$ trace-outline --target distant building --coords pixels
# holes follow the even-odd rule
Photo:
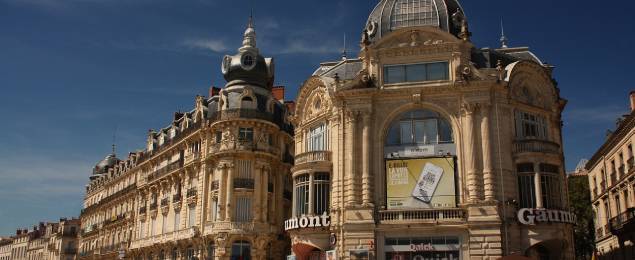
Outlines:
[[[609,132],[606,141],[593,156],[587,164],[588,176],[595,217],[596,238],[597,242],[596,246],[601,259],[635,259],[635,161],[633,147],[635,140],[635,92],[631,92],[630,96],[631,106],[631,112],[618,120],[616,131]]]
[[[80,224],[78,219],[63,219],[56,223],[46,223],[42,222],[32,228],[32,230],[22,229],[16,230],[16,234],[8,238],[4,238],[0,240],[0,260],[75,260],[78,246],[78,232]]]

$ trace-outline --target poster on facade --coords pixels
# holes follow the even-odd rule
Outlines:
[[[435,157],[429,158],[394,160],[386,160],[386,177],[387,209],[415,209],[438,208],[449,208],[456,207],[456,186],[455,177],[456,173],[455,168],[456,163],[454,157]]]

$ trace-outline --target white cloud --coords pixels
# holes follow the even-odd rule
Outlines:
[[[187,39],[182,42],[183,45],[192,48],[196,49],[207,50],[219,53],[219,52],[223,52],[228,50],[228,48],[225,42],[221,40],[215,39]]]

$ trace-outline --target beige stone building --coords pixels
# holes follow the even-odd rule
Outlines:
[[[596,247],[601,259],[633,259],[635,254],[635,165],[633,147],[635,141],[635,95],[632,91],[630,95],[631,105],[631,112],[618,121],[616,130],[609,133],[606,141],[594,155],[586,166],[595,215],[596,241]]]
[[[17,229],[14,237],[0,239],[0,260],[76,260],[78,241],[79,219],[69,219],[62,218],[58,223],[46,223],[42,222],[38,225],[34,226],[32,230],[22,229]]]
[[[12,238],[8,237],[4,237],[0,238],[0,260],[11,260],[11,251],[13,240]]]
[[[283,221],[290,214],[291,186],[290,170],[293,158],[292,126],[287,120],[292,104],[284,102],[284,87],[273,87],[274,69],[273,59],[264,57],[257,48],[255,28],[250,20],[241,46],[236,55],[224,57],[222,71],[227,82],[223,89],[211,88],[209,97],[196,96],[193,110],[185,113],[176,113],[170,125],[157,131],[151,130],[148,135],[147,146],[143,151],[132,153],[126,161],[117,159],[114,152],[96,166],[87,189],[82,217],[81,259],[230,259],[281,259],[290,253],[290,243],[283,229]]]
[[[293,215],[284,224],[291,236],[293,253],[296,259],[488,259],[517,255],[538,259],[573,259],[572,216],[568,208],[561,133],[561,113],[565,106],[551,73],[553,67],[543,63],[526,48],[509,48],[503,35],[500,49],[477,48],[470,40],[468,22],[458,2],[454,0],[382,0],[373,10],[363,31],[359,58],[323,63],[300,89],[293,121],[295,128],[295,163],[291,171],[293,178]]]

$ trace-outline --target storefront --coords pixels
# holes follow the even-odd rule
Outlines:
[[[460,248],[461,248],[459,238],[454,236],[440,236],[438,237],[399,238],[386,238],[384,248],[386,260],[456,260],[461,259]]]

